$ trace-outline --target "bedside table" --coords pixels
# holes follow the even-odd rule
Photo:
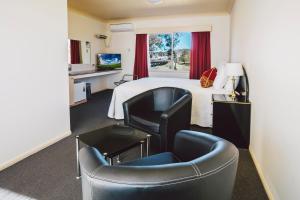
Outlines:
[[[249,148],[250,138],[250,132],[251,110],[251,102],[247,101],[246,97],[242,96],[237,97],[234,101],[229,95],[212,94],[213,110],[213,132],[212,134],[225,139],[233,143],[239,148]]]

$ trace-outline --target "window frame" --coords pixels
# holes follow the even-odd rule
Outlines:
[[[174,68],[175,64],[174,59],[174,34],[177,33],[191,33],[188,31],[179,31],[177,32],[163,32],[153,33],[147,34],[147,56],[148,68],[149,72],[158,72],[165,73],[163,72],[170,73],[188,73],[190,72],[190,68],[189,70],[175,70]],[[151,66],[150,49],[149,50],[150,44],[149,39],[151,34],[152,35],[158,35],[160,34],[170,34],[171,36],[171,55],[172,69],[163,70],[161,69],[152,69]]]

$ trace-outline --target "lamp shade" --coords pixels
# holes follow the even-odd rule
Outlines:
[[[238,63],[227,63],[226,66],[226,72],[227,76],[243,76],[244,74],[244,73],[243,69],[242,64]]]

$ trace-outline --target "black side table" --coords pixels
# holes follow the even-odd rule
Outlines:
[[[149,151],[150,139],[151,135],[136,129],[127,126],[117,125],[112,125],[99,129],[76,136],[76,150],[77,172],[77,178],[80,178],[80,169],[78,157],[80,146],[80,142],[92,147],[97,148],[105,157],[108,161],[110,165],[113,165],[113,158],[116,157],[119,162],[119,155],[124,152],[136,146],[140,145],[141,158],[143,155],[143,146],[146,141],[146,155],[149,156]]]
[[[225,139],[233,143],[239,148],[249,148],[250,138],[251,109],[251,102],[247,101],[246,96],[239,96],[235,99],[233,99],[227,95],[215,95],[215,93],[212,97],[213,107],[213,135],[215,135]]]

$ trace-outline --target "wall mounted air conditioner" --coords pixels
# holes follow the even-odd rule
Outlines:
[[[131,23],[123,23],[119,24],[110,24],[110,31],[113,32],[130,32],[134,31],[134,25]]]

